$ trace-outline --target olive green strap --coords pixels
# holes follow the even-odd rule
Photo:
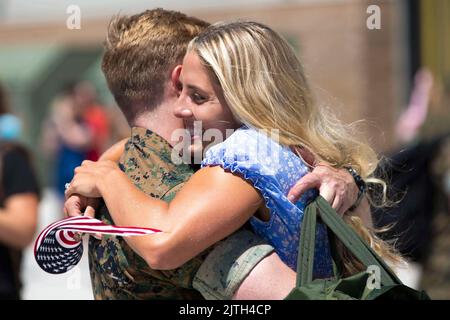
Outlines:
[[[326,200],[319,196],[316,200],[319,213],[324,224],[328,226],[350,252],[363,264],[367,267],[372,265],[380,267],[381,279],[381,284],[386,285],[400,284],[402,283],[395,274],[378,254],[358,235],[354,229],[344,222],[340,216],[336,212],[328,203]]]
[[[316,228],[317,210],[317,206],[315,202],[312,202],[306,209],[303,219],[301,229],[300,238],[300,242],[298,254],[297,267],[297,279],[296,283],[298,287],[306,284],[311,282],[313,277],[314,254],[315,250],[315,238]]]
[[[391,285],[401,282],[387,265],[359,235],[351,227],[347,225],[331,206],[327,202],[326,200],[319,196],[316,200],[309,204],[305,211],[301,229],[298,257],[297,274],[297,286],[303,286],[312,281],[313,269],[317,213],[319,213],[322,221],[337,237],[343,244],[360,262],[366,266],[374,265],[379,267],[382,285]]]

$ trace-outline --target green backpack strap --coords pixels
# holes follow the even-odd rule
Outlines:
[[[357,234],[355,230],[346,223],[343,220],[329,204],[325,199],[319,196],[316,200],[317,202],[317,207],[322,220],[332,231],[350,252],[363,264],[367,267],[372,265],[380,267],[381,279],[381,284],[386,285],[403,284],[391,269],[377,253]]]
[[[296,283],[297,287],[303,286],[311,282],[313,277],[314,256],[315,248],[316,221],[317,219],[317,204],[313,201],[307,208],[302,222],[299,246],[297,265],[297,279]]]
[[[347,225],[331,206],[327,202],[327,201],[320,196],[308,205],[305,211],[301,229],[298,257],[297,272],[297,286],[300,287],[312,282],[314,258],[315,240],[317,220],[317,214],[320,214],[321,220],[336,236],[343,244],[360,262],[366,266],[378,266],[380,271],[382,285],[389,286],[402,283],[381,258],[373,250],[365,241],[363,241],[353,228]]]

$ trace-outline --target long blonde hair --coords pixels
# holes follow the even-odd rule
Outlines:
[[[275,128],[279,130],[279,141],[282,145],[305,148],[314,155],[316,161],[325,162],[336,168],[351,166],[362,176],[365,181],[381,184],[385,195],[385,182],[374,177],[374,172],[378,164],[378,157],[370,146],[358,140],[350,127],[343,124],[327,109],[321,108],[315,103],[301,63],[288,43],[279,35],[268,27],[260,23],[245,21],[238,21],[229,23],[219,23],[211,26],[190,42],[187,50],[197,53],[207,67],[212,71],[221,87],[229,107],[237,119],[248,126],[269,131]],[[380,240],[372,231],[365,228],[357,217],[345,216],[346,221],[363,236],[381,256],[392,262],[399,262],[401,258],[390,245]],[[362,265],[342,247],[340,253],[343,259],[345,270],[350,274],[363,269]]]

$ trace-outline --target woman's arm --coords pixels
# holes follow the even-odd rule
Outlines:
[[[117,163],[120,159],[125,150],[125,145],[129,139],[130,138],[126,138],[116,143],[104,152],[100,157],[98,161],[109,160]]]
[[[235,231],[247,221],[263,203],[262,196],[246,181],[240,177],[224,171],[221,167],[208,167],[200,170],[192,176],[169,204],[163,201],[152,198],[137,189],[124,173],[119,170],[116,165],[108,161],[95,162],[84,162],[83,166],[78,168],[67,194],[76,193],[88,196],[102,196],[116,225],[127,225],[157,228],[165,232],[148,236],[125,238],[129,245],[155,269],[172,269],[178,267],[210,246]],[[82,187],[93,183],[85,180],[94,179],[97,191]]]

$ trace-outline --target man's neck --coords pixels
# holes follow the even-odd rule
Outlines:
[[[179,142],[172,139],[173,132],[178,129],[183,128],[183,124],[181,119],[177,118],[173,115],[173,109],[171,103],[162,103],[153,111],[145,113],[139,116],[134,122],[134,126],[141,127],[148,129],[157,134],[165,140],[172,146],[176,145]]]

